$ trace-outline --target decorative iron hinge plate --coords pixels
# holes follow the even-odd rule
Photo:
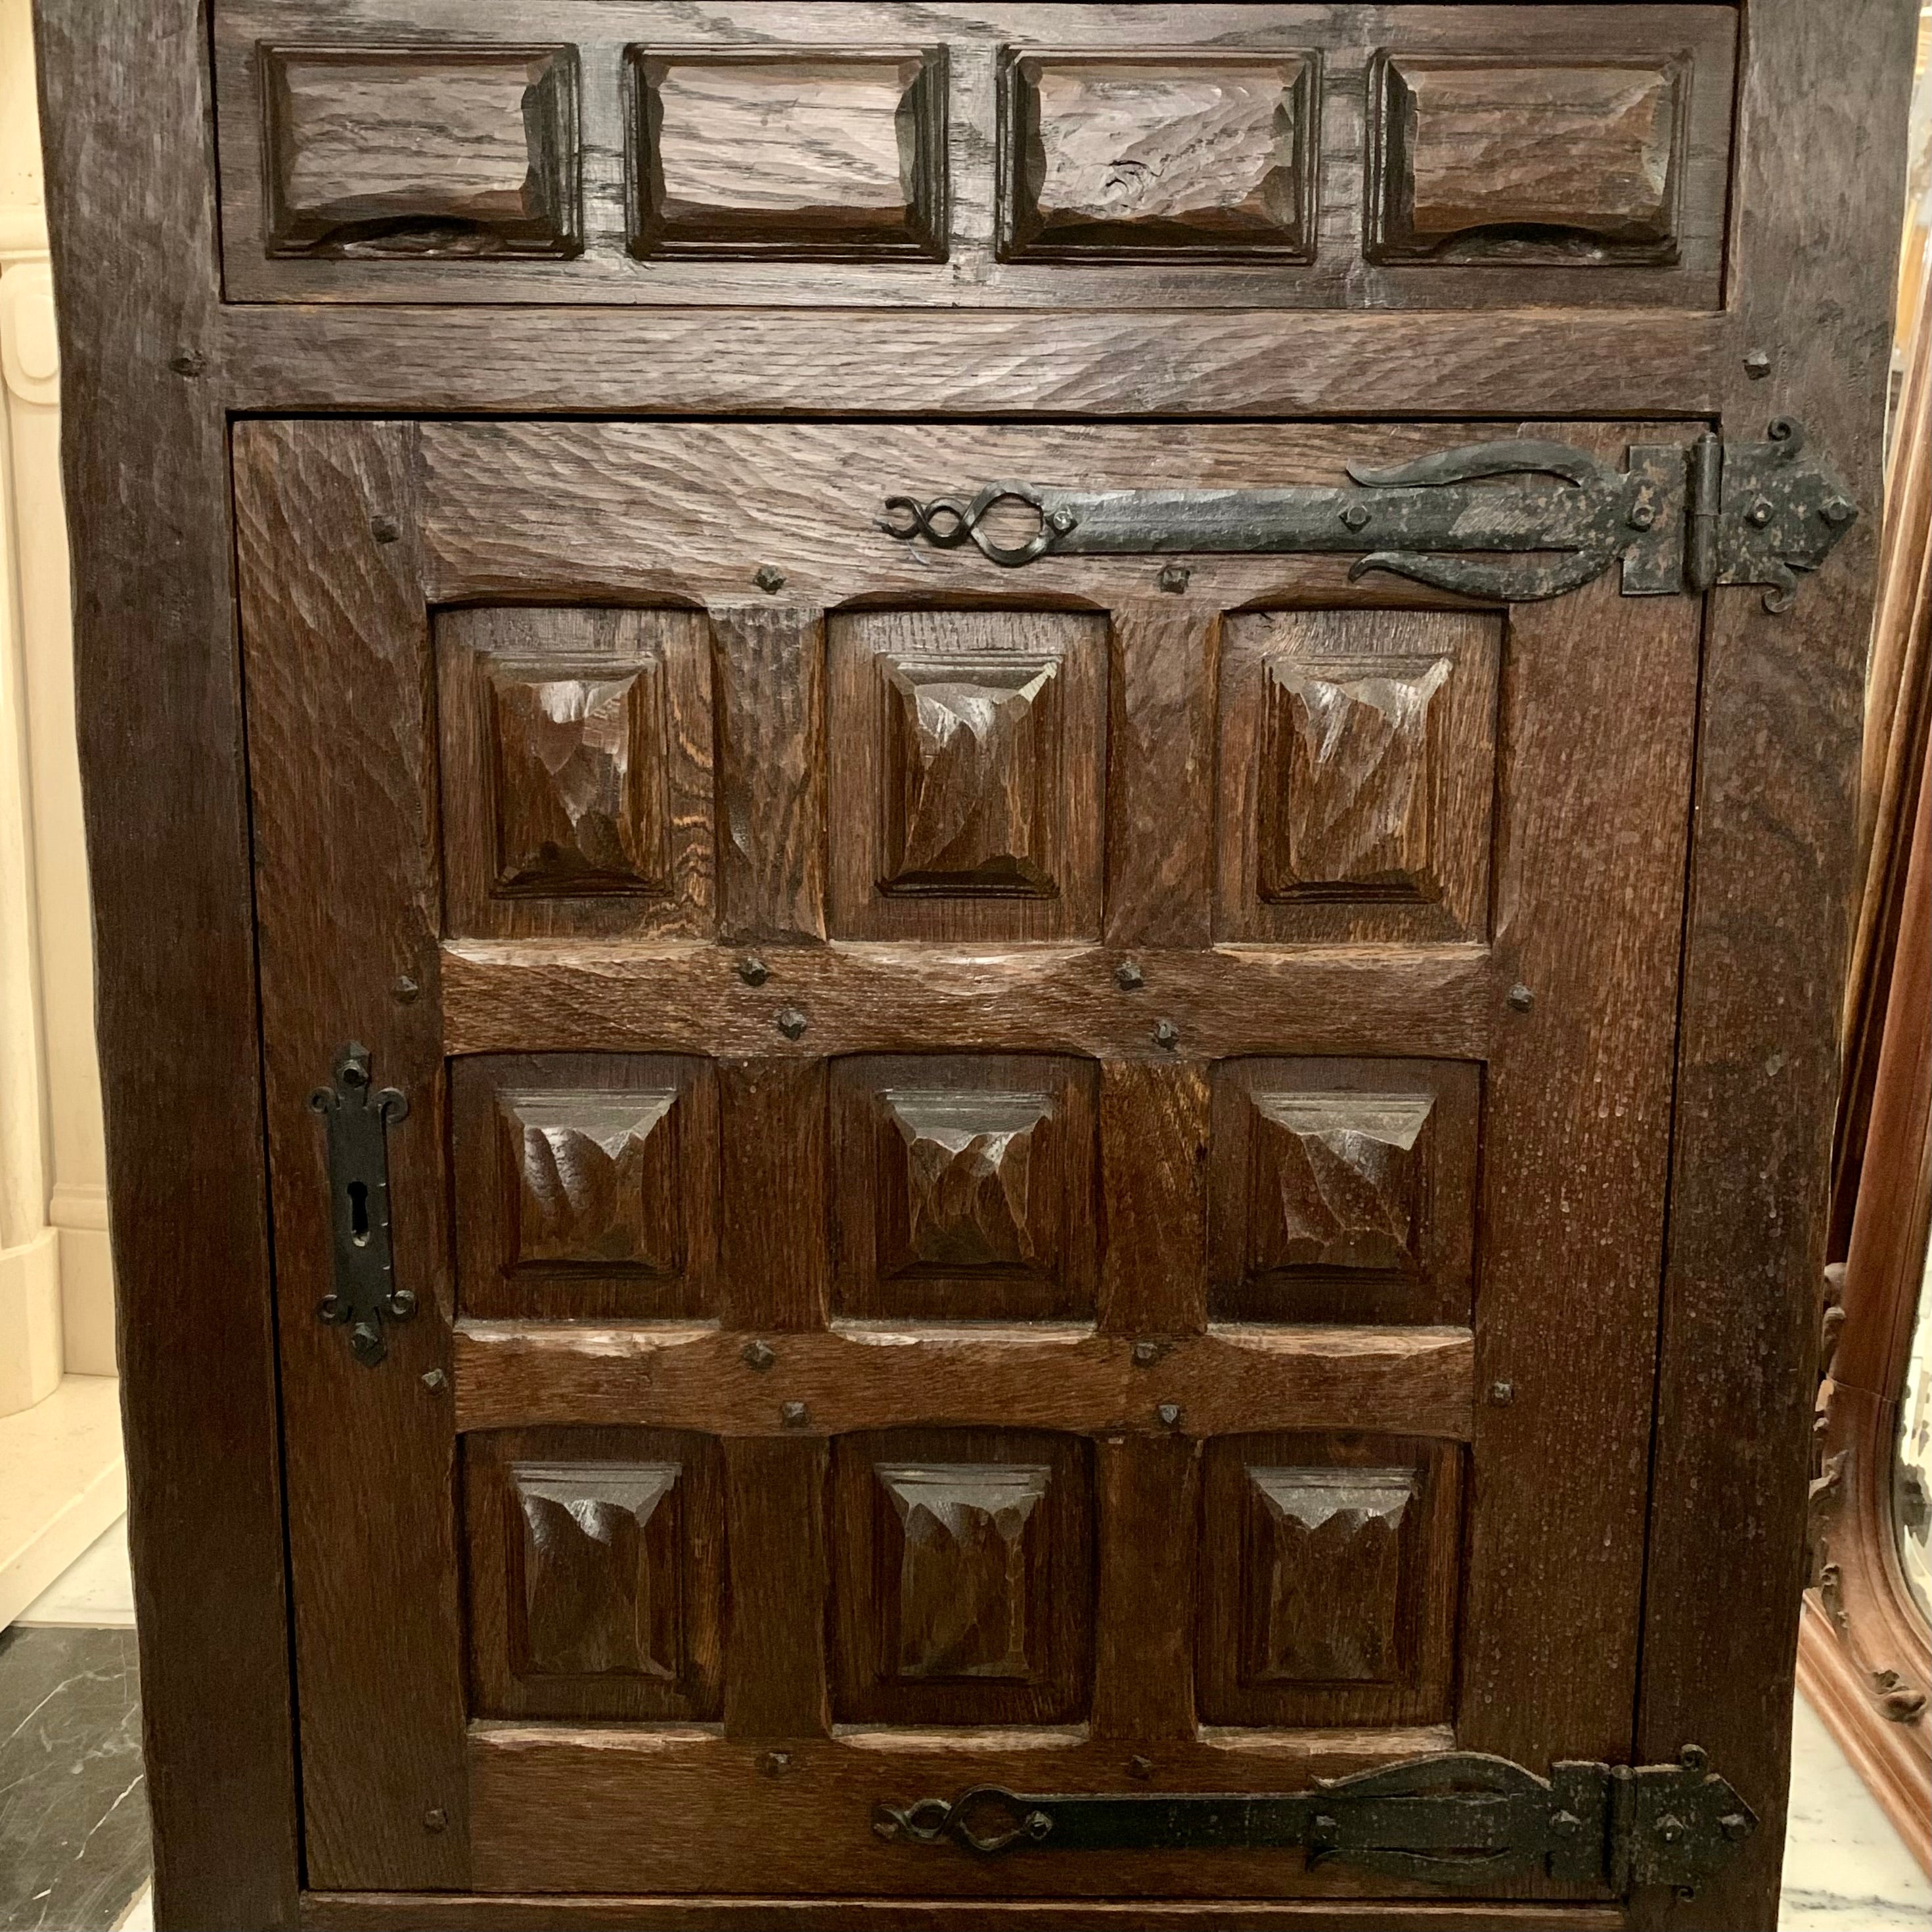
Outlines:
[[[1767,609],[1789,609],[1801,574],[1814,571],[1859,513],[1838,476],[1806,449],[1802,428],[1780,418],[1764,443],[1726,442],[1708,432],[1691,443],[1630,446],[1621,472],[1588,452],[1553,441],[1519,439],[1467,445],[1388,469],[1348,466],[1352,484],[1246,490],[1141,490],[1090,492],[1018,482],[990,482],[970,496],[888,496],[878,526],[895,538],[952,549],[969,542],[994,563],[1014,568],[1053,556],[1260,554],[1355,554],[1351,578],[1378,570],[1473,597],[1508,602],[1544,600],[1582,586],[1621,562],[1624,594],[1700,593],[1718,584],[1765,585]],[[1010,540],[995,532],[1014,521],[1028,526]]]
[[[357,1360],[374,1367],[386,1354],[383,1320],[407,1320],[416,1310],[415,1294],[394,1285],[386,1142],[387,1127],[406,1118],[407,1098],[395,1088],[371,1091],[371,1058],[368,1048],[352,1042],[341,1049],[334,1060],[332,1084],[312,1092],[308,1105],[324,1119],[327,1130],[334,1286],[317,1309],[321,1321],[349,1328],[350,1349]]]
[[[1556,1763],[1545,1778],[1499,1756],[1458,1753],[1420,1758],[1284,1794],[1172,1793],[1022,1795],[990,1786],[874,1812],[874,1831],[887,1841],[956,1846],[985,1857],[1037,1849],[1078,1852],[1302,1850],[1310,1868],[1340,1862],[1393,1876],[1465,1887],[1534,1873],[1578,1886],[1605,1886],[1619,1897],[1640,1886],[1663,1886],[1689,1892],[1759,1822],[1727,1780],[1709,1770],[1705,1752],[1690,1745],[1676,1763],[1635,1767],[1583,1762]]]

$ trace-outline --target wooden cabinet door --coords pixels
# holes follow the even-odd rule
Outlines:
[[[1549,602],[1485,604],[1318,556],[1046,556],[1023,572],[882,531],[881,505],[1021,476],[1076,488],[1320,484],[1521,425],[1033,426],[260,421],[233,430],[308,1883],[328,1889],[874,1898],[1287,1898],[1425,1888],[1277,1850],[969,1852],[884,1833],[886,1813],[986,1785],[1021,1792],[1272,1792],[1441,1750],[1630,1762],[1699,639],[1695,598],[1622,597],[1611,577]],[[327,1132],[309,1102],[354,1042],[409,1108],[386,1131],[394,1284],[416,1301],[370,1364],[314,1312],[333,1285]],[[1612,460],[1657,428],[1563,428]]]

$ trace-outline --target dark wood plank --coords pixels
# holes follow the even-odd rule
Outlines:
[[[1694,1899],[1643,1898],[1633,1922],[1687,1932],[1771,1928],[1777,1916],[1828,1171],[1859,750],[1858,718],[1879,524],[1880,445],[1912,14],[1889,0],[1862,0],[1824,14],[1800,0],[1752,0],[1739,108],[1734,262],[1737,356],[1761,350],[1771,373],[1754,381],[1738,358],[1728,364],[1723,418],[1726,434],[1756,436],[1770,415],[1795,414],[1844,475],[1865,514],[1786,616],[1768,616],[1752,591],[1718,592],[1711,602],[1700,708],[1696,841],[1684,955],[1683,999],[1638,1749],[1652,1759],[1700,1743],[1760,1816],[1760,1832]]]
[[[1100,1108],[1106,1239],[1102,1251],[1100,1323],[1111,1334],[1152,1338],[1199,1333],[1207,1321],[1207,1192],[1210,1096],[1208,1070],[1202,1060],[1162,1058],[1108,1059],[1101,1066]],[[1166,1015],[1172,1005],[1165,976],[1156,967],[1156,987],[1142,1016]]]
[[[826,1067],[823,1059],[726,1058],[718,1063],[722,1125],[721,1239],[722,1313],[729,1328],[788,1331],[820,1328],[826,1318],[831,1291],[827,1156]]]
[[[1358,946],[1134,953],[1144,984],[1130,991],[1115,976],[1124,956],[1102,948],[1029,946],[974,951],[842,944],[812,949],[772,947],[759,956],[766,973],[754,987],[740,978],[740,954],[722,948],[462,941],[442,949],[446,1036],[451,1052],[684,1051],[800,1060],[855,1052],[888,1052],[915,1040],[926,1049],[1059,1052],[1166,1066],[1202,1057],[1259,1052],[1382,1054],[1476,1059],[1486,1054],[1506,986],[1482,946]],[[806,1022],[794,1040],[780,1030],[779,1016],[790,1012]],[[1171,1048],[1156,1043],[1161,1019],[1177,1030]]]
[[[208,366],[220,350],[212,154],[203,10],[191,0],[112,10],[46,0],[36,8],[43,131],[64,374],[63,458],[74,591],[76,690],[94,916],[97,1034],[106,1118],[120,1365],[158,1922],[225,1928],[286,1928],[296,1922],[298,1829],[247,824],[223,399]],[[194,1132],[182,1132],[183,1081],[193,1083]]]
[[[713,608],[714,703],[718,726],[717,808],[720,832],[721,934],[727,938],[749,940],[810,940],[825,936],[825,778],[819,750],[824,733],[824,622],[821,611],[795,605],[714,604]]]
[[[801,1739],[829,1735],[830,1723],[824,1609],[828,1580],[826,1520],[828,1445],[824,1438],[796,1434],[730,1440],[725,1445],[727,1514],[729,1522],[731,1609],[726,1658],[724,1734],[731,1739]],[[783,1777],[789,1759],[772,1759],[760,1766],[769,1775]]]
[[[276,1232],[289,1536],[302,1729],[305,1870],[326,1883],[463,1886],[468,1877],[462,1623],[454,1534],[455,1442],[448,1391],[422,1379],[446,1364],[454,1294],[446,1167],[446,1102],[435,960],[440,912],[430,647],[412,511],[413,434],[410,427],[257,423],[235,434],[238,575],[247,666],[270,1167]],[[370,1049],[374,1082],[402,1090],[412,1111],[388,1136],[397,1283],[418,1297],[416,1319],[390,1326],[388,1359],[374,1372],[313,1312],[333,1285],[329,1184],[322,1126],[307,1102],[349,1040]],[[370,1722],[369,1631],[409,1661],[387,1684],[385,1723]],[[400,976],[423,990],[398,998]]]
[[[1165,1748],[1192,1744],[1196,1729],[1192,1641],[1198,1549],[1199,1444],[1183,1437],[1107,1437],[1094,1444],[1098,1546],[1092,1735],[1134,1748],[1122,1753],[1127,1778],[1157,1790],[1167,1774]]]
[[[1620,1907],[1418,1902],[1390,1904],[1346,1900],[1246,1902],[1136,1900],[1133,1903],[841,1898],[807,1900],[762,1895],[743,1898],[578,1895],[348,1894],[303,1893],[301,1924],[310,1932],[958,1932],[986,1924],[1036,1928],[1038,1932],[1272,1932],[1272,1928],[1322,1928],[1322,1932],[1620,1932],[1624,1922]]]
[[[772,1336],[770,1361],[746,1359],[742,1334],[654,1324],[617,1328],[465,1321],[458,1327],[454,1365],[458,1424],[464,1430],[604,1422],[760,1436],[890,1427],[937,1417],[966,1424],[1206,1436],[1245,1429],[1346,1429],[1369,1415],[1390,1431],[1466,1440],[1472,1431],[1472,1336],[1467,1328],[1227,1325],[1160,1347],[1152,1364],[1137,1359],[1129,1339],[1061,1324],[1024,1326],[862,1324],[831,1332]]]
[[[1499,833],[1493,886],[1496,952],[1504,980],[1528,988],[1530,1010],[1502,1004],[1486,1080],[1477,1420],[1460,1699],[1458,1736],[1468,1747],[1540,1764],[1555,1754],[1624,1760],[1636,1689],[1658,1278],[1664,1248],[1672,1063],[1698,662],[1697,607],[1688,599],[1625,599],[1608,582],[1561,600],[1512,609],[1499,740]],[[1632,433],[1592,431],[1600,449]]]

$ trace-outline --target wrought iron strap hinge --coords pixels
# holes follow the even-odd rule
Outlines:
[[[1082,1852],[1301,1850],[1310,1868],[1338,1862],[1391,1876],[1465,1888],[1533,1872],[1574,1886],[1606,1886],[1618,1896],[1652,1885],[1689,1891],[1758,1826],[1755,1815],[1694,1745],[1672,1764],[1634,1767],[1583,1762],[1556,1763],[1544,1778],[1505,1759],[1472,1753],[1422,1757],[1285,1794],[1169,1793],[1023,1795],[991,1786],[874,1811],[874,1831],[888,1842],[955,1846],[986,1858],[1030,1850]]]
[[[407,1117],[406,1096],[394,1088],[372,1092],[371,1058],[368,1048],[352,1042],[340,1049],[334,1064],[332,1084],[313,1091],[308,1105],[324,1119],[326,1128],[333,1258],[333,1287],[320,1302],[317,1314],[324,1323],[347,1326],[350,1348],[356,1360],[373,1367],[386,1357],[383,1322],[408,1320],[416,1311],[415,1293],[394,1284],[386,1140],[387,1128]]]
[[[878,526],[896,538],[951,550],[969,542],[994,563],[1014,568],[1053,556],[1264,554],[1355,554],[1351,578],[1378,570],[1475,598],[1510,602],[1544,600],[1582,586],[1620,562],[1624,595],[1702,592],[1721,584],[1765,585],[1767,610],[1789,609],[1801,574],[1815,570],[1858,514],[1842,482],[1807,450],[1802,428],[1780,418],[1764,443],[1726,442],[1708,432],[1691,443],[1630,446],[1621,472],[1586,451],[1552,441],[1517,439],[1463,446],[1391,468],[1348,467],[1352,484],[1253,489],[1083,490],[1017,482],[992,482],[970,496],[888,496]]]

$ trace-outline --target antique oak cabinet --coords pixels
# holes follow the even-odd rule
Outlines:
[[[729,0],[40,0],[136,1574],[161,1922],[177,1928],[1768,1928],[1776,1906],[1837,1006],[1911,13],[1907,0],[1625,4],[764,4]]]

